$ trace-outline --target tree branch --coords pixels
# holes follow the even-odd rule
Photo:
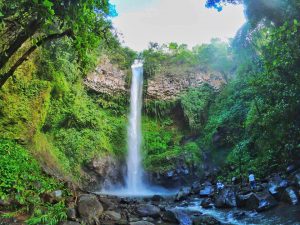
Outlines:
[[[72,37],[73,35],[73,31],[71,30],[67,30],[62,33],[58,33],[49,35],[45,37],[40,40],[34,45],[29,48],[15,63],[10,69],[9,71],[0,76],[0,88],[3,86],[8,79],[8,78],[12,76],[16,70],[23,62],[27,60],[30,55],[40,46],[45,43],[49,41],[61,38],[65,36],[69,36]]]
[[[28,24],[27,28],[20,32],[19,34],[13,43],[11,43],[9,48],[5,51],[0,53],[0,69],[4,67],[4,66],[12,56],[22,45],[28,38],[33,36],[40,26],[40,22],[38,20],[34,20]]]

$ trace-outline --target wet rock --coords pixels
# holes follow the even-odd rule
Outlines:
[[[159,202],[165,199],[160,195],[153,195],[151,199],[151,200],[155,202]]]
[[[155,225],[153,223],[146,221],[138,221],[136,222],[131,222],[128,224],[133,225]]]
[[[186,200],[190,192],[191,191],[188,191],[183,188],[181,188],[177,194],[175,198],[175,201],[179,201]]]
[[[178,210],[174,211],[174,212],[180,224],[181,225],[190,225],[192,224],[192,220],[188,214],[181,210]]]
[[[116,208],[117,207],[118,207],[120,201],[117,199],[111,199],[104,197],[100,197],[99,199],[105,210],[112,210]]]
[[[100,203],[95,195],[88,194],[84,194],[79,197],[78,206],[78,212],[80,216],[85,222],[89,223],[93,223],[93,221],[96,221],[103,212],[103,207],[101,203]]]
[[[297,191],[293,188],[291,187],[287,187],[289,188],[286,188],[282,195],[282,200],[292,205],[297,205],[299,203],[299,199]]]
[[[234,218],[238,220],[240,220],[246,217],[246,213],[244,212],[235,212],[232,214],[233,218]]]
[[[110,220],[116,221],[121,220],[121,214],[117,212],[113,211],[106,211],[104,212],[105,216],[109,217]]]
[[[143,217],[147,217],[147,216],[156,218],[160,216],[160,208],[156,206],[149,204],[142,204],[137,207],[136,211],[138,215]]]
[[[253,193],[250,193],[246,194],[238,194],[236,197],[237,208],[238,207],[246,207],[247,202]]]
[[[99,188],[108,188],[112,186],[113,185],[115,186],[122,185],[125,183],[122,171],[123,171],[124,167],[124,166],[121,161],[119,161],[116,159],[110,156],[105,156],[107,157],[96,157],[91,160],[84,168],[84,170],[89,178],[89,180],[85,186],[85,189],[90,191],[99,190]]]
[[[287,167],[286,170],[287,173],[290,174],[294,172],[300,167],[299,163],[297,164],[292,164]]]
[[[64,221],[60,223],[58,224],[60,225],[80,225],[80,223],[72,221]]]
[[[193,218],[193,220],[192,224],[195,225],[217,225],[221,224],[221,222],[214,218],[214,217],[206,215],[204,215],[199,217]]]
[[[296,184],[299,189],[300,187],[300,172],[296,173],[294,177],[295,181]]]
[[[66,214],[67,214],[67,218],[70,220],[76,220],[77,215],[75,214],[77,214],[75,209],[73,208],[68,208]]]
[[[266,192],[261,192],[263,193],[251,193],[249,197],[246,202],[246,206],[245,207],[250,210],[255,210],[258,212],[260,212],[265,211],[274,207],[278,204],[272,195]]]
[[[212,195],[213,195],[214,191],[214,189],[212,185],[210,184],[212,183],[208,183],[204,184],[204,186],[200,191],[199,193],[200,197],[208,197]]]
[[[280,199],[281,195],[284,190],[288,185],[288,181],[284,179],[283,179],[277,174],[273,177],[272,177],[268,184],[268,189],[271,195],[277,199]]]
[[[178,224],[179,222],[177,218],[175,213],[169,210],[163,212],[161,217],[163,221],[167,222],[174,223]]]
[[[202,200],[200,205],[204,208],[207,209],[208,208],[212,208],[213,205],[212,202],[211,198],[207,198]]]
[[[235,207],[237,206],[236,199],[236,195],[235,191],[231,188],[223,188],[219,194],[218,194],[216,198],[215,205],[218,208],[228,208]]]
[[[193,183],[191,187],[191,194],[196,194],[200,192],[201,187],[200,182],[197,181],[193,182]]]

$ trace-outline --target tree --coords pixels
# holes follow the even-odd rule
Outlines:
[[[9,77],[11,77],[16,69],[25,61],[36,48],[42,45],[46,42],[67,36],[72,38],[74,46],[77,51],[79,60],[84,69],[88,59],[87,54],[89,49],[92,49],[98,46],[103,39],[108,42],[112,35],[109,31],[112,25],[108,19],[110,12],[110,5],[108,0],[13,0],[0,3],[0,20],[1,24],[0,29],[0,87],[2,87]],[[18,55],[17,59],[13,59],[15,55]],[[28,45],[24,46],[25,42]]]

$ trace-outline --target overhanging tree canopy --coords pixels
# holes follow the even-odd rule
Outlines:
[[[13,75],[14,71],[19,67],[36,48],[45,42],[65,36],[70,36],[73,40],[74,46],[78,52],[79,60],[84,68],[87,60],[87,51],[96,47],[100,44],[101,40],[107,40],[111,35],[109,31],[111,28],[111,24],[108,18],[110,11],[110,7],[109,0],[18,0],[6,0],[0,3],[0,72],[0,87],[2,87],[9,77]],[[31,44],[18,59],[12,60],[12,57],[23,45],[27,40],[31,40]]]

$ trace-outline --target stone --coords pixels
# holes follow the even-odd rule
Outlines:
[[[176,193],[175,201],[179,201],[186,200],[189,194],[189,193],[186,192],[182,189],[181,188],[177,194]]]
[[[89,194],[84,194],[79,197],[78,206],[78,212],[81,218],[88,223],[93,223],[91,222],[96,220],[96,221],[103,212],[103,207],[101,203],[100,203],[95,195]]]
[[[167,210],[163,212],[161,217],[163,221],[167,222],[174,223],[178,224],[179,222],[177,218],[176,219],[176,214],[173,212],[169,210]]]
[[[200,205],[202,206],[200,207],[207,209],[208,208],[212,208],[213,205],[212,202],[211,198],[207,198],[202,200]]]
[[[128,224],[133,225],[155,225],[153,223],[146,221],[138,221],[136,222],[131,222]]]
[[[165,199],[160,195],[153,195],[151,199],[151,200],[155,202],[159,202]]]
[[[216,219],[215,218],[211,216],[204,215],[199,217],[193,218],[193,220],[192,224],[195,225],[218,225],[222,223]]]
[[[260,212],[268,210],[274,207],[278,204],[274,198],[274,197],[267,192],[264,192],[260,193],[251,193],[249,197],[246,202],[246,206],[245,207],[250,210],[255,210],[258,212]]]
[[[199,193],[200,197],[208,197],[212,195],[213,195],[214,191],[214,189],[212,185],[210,184],[206,184],[200,191]]]
[[[72,221],[64,221],[60,223],[58,224],[60,225],[80,225],[80,223]]]
[[[232,188],[226,187],[227,188],[223,188],[217,196],[215,202],[215,206],[218,208],[229,208],[236,207],[237,205],[236,198],[236,194],[234,190]]]
[[[121,214],[117,212],[113,211],[106,211],[103,213],[111,219],[111,220],[116,221],[121,220]]]
[[[66,214],[67,214],[67,218],[70,220],[76,220],[76,216],[77,218],[76,214],[77,214],[75,209],[73,208],[68,208]]]
[[[297,192],[294,188],[290,187],[289,187],[285,189],[282,195],[282,199],[283,201],[288,203],[292,205],[297,205],[299,202],[299,198]]]
[[[238,207],[246,207],[247,202],[253,193],[251,192],[252,193],[244,194],[238,194],[236,197],[237,208]]]
[[[192,194],[196,194],[200,192],[201,187],[200,182],[196,181],[194,182],[193,183],[191,187],[191,192]]]
[[[300,187],[300,172],[296,173],[294,177],[295,181],[296,184],[299,189]]]
[[[138,205],[136,211],[139,216],[144,217],[152,217],[156,218],[160,216],[160,208],[156,206],[149,204],[140,204],[142,205]]]
[[[276,175],[272,177],[268,184],[268,189],[271,195],[277,199],[280,199],[281,195],[284,190],[288,185],[288,181],[284,179],[282,179],[277,173]]]

